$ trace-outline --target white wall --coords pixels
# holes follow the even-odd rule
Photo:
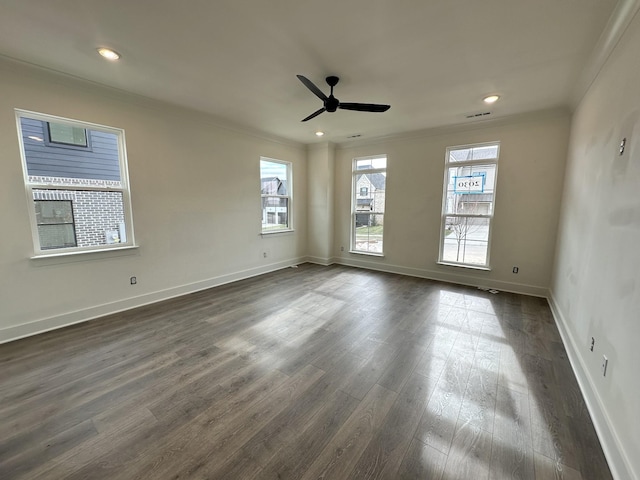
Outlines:
[[[135,97],[8,61],[0,61],[0,197],[3,221],[0,238],[0,342],[141,304],[286,266],[305,259],[307,245],[306,222],[306,151],[304,146],[278,141],[223,126],[212,117]],[[135,234],[140,248],[131,252],[89,254],[55,259],[30,260],[33,250],[27,210],[30,206],[24,191],[14,108],[18,108],[122,128],[126,134]],[[260,237],[260,155],[293,162],[295,232]],[[130,286],[129,276],[137,276],[138,285]]]
[[[640,349],[638,345],[640,338],[640,61],[640,17],[637,13],[627,30],[580,104],[573,119],[558,240],[556,264],[552,284],[552,302],[570,355],[611,466],[619,479],[640,479]],[[603,354],[609,358],[609,365],[606,377],[602,376],[600,368]],[[619,143],[626,137],[627,143],[624,155],[618,155]],[[590,337],[595,339],[595,352],[589,352]]]
[[[441,131],[432,131],[370,144],[338,149],[336,159],[335,212],[336,218],[334,256],[336,262],[437,279],[543,296],[547,295],[553,263],[558,215],[566,156],[570,117],[567,112],[553,111],[491,123]],[[491,272],[439,265],[438,261],[445,151],[447,147],[490,141],[501,141],[494,221],[491,243]],[[388,154],[384,247],[384,258],[348,253],[350,243],[351,167],[353,157]],[[512,273],[512,266],[520,267],[517,275]]]
[[[333,246],[333,213],[334,209],[333,202],[335,151],[335,146],[328,142],[308,147],[308,197],[307,201],[308,207],[308,253],[310,261],[325,265],[329,263]]]

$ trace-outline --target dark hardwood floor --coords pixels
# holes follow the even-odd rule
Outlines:
[[[0,346],[0,477],[4,479],[351,479],[527,479],[608,480],[610,472],[545,299],[505,293],[492,294],[473,288],[338,266],[326,267],[306,264]]]

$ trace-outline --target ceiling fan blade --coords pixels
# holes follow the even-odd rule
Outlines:
[[[302,120],[302,122],[308,121],[309,120],[317,116],[326,111],[327,110],[323,107]]]
[[[327,100],[328,97],[312,82],[308,79],[302,75],[297,75],[297,78],[311,91],[318,97],[323,101]]]
[[[355,103],[340,103],[338,108],[348,110],[368,112],[384,112],[390,109],[390,105],[377,104]]]

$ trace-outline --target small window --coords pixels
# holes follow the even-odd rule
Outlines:
[[[357,158],[353,160],[353,167],[352,174],[353,178],[352,199],[351,251],[355,253],[364,253],[378,255],[383,255],[383,244],[385,201],[387,157],[383,155],[373,157]]]
[[[292,187],[291,183],[292,173],[292,168],[291,163],[261,157],[260,162],[262,224],[261,229],[262,233],[273,233],[292,230],[291,211],[291,195]]]
[[[499,143],[492,143],[460,147],[451,147],[447,149],[445,164],[445,173],[443,193],[441,236],[439,261],[442,263],[473,267],[489,268],[489,246],[491,226],[493,217]]]
[[[67,124],[50,122],[46,122],[49,136],[49,143],[56,144],[69,145],[79,147],[86,147],[88,146],[86,129]]]
[[[61,252],[89,251],[134,245],[123,130],[34,113],[16,110],[26,190],[31,205],[30,212],[32,223],[35,256]],[[92,144],[94,149],[82,148]]]

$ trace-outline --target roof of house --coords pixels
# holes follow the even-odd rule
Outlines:
[[[386,175],[379,173],[365,173],[358,176],[356,180],[357,182],[364,176],[366,176],[370,182],[375,188],[377,190],[385,190],[386,182]]]
[[[266,177],[261,179],[261,193],[269,195],[287,195],[287,184],[286,180],[281,180],[277,177]]]

